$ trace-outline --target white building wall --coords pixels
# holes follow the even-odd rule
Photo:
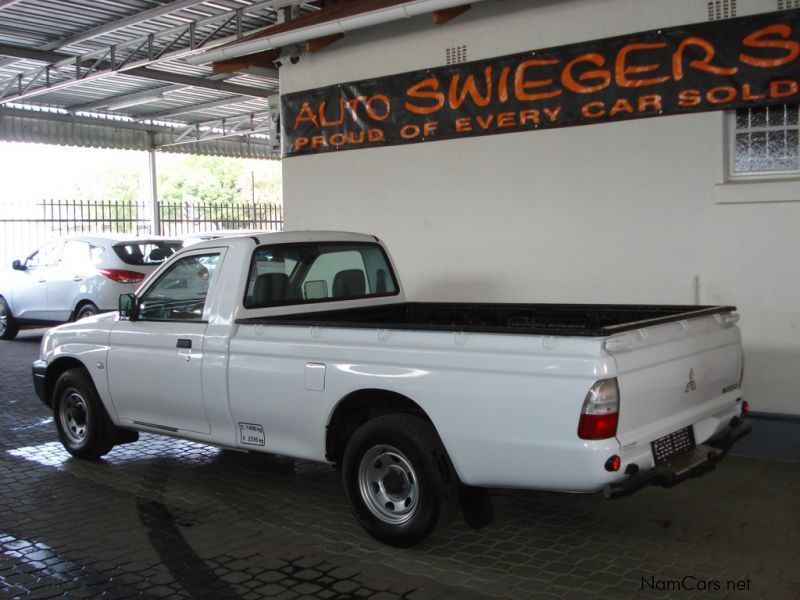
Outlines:
[[[380,148],[327,153],[284,159],[284,199],[287,229],[344,229],[373,233],[388,242],[410,300],[614,303],[694,303],[694,277],[698,277],[701,304],[736,304],[739,308],[746,349],[746,395],[754,410],[800,415],[800,404],[793,384],[800,362],[800,180],[726,184],[725,114],[714,112]],[[443,65],[446,48],[466,44],[470,60],[707,20],[707,0],[530,0],[486,0],[445,26],[434,26],[429,15],[351,34],[332,46],[281,70],[282,93]],[[739,0],[738,15],[776,10],[776,0]]]

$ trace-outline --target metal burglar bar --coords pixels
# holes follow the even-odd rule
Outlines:
[[[45,242],[66,235],[84,234],[125,233],[139,235],[152,235],[149,203],[104,201],[66,200],[48,200],[35,204],[5,204],[0,207],[0,269],[9,268],[12,260],[24,258]],[[177,236],[197,232],[231,229],[278,231],[283,229],[282,206],[264,203],[215,204],[192,202],[175,203],[161,202],[159,207],[163,236]]]

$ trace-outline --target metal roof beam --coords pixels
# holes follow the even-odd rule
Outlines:
[[[37,48],[41,50],[54,50],[122,29],[129,26],[138,24],[202,3],[207,0],[174,0],[167,4],[159,6],[92,28],[88,30],[47,43]],[[17,61],[8,59],[7,61],[0,61],[0,67],[7,66]],[[14,3],[21,0],[0,0],[0,8],[4,7],[2,2],[9,2]]]
[[[275,8],[288,0],[265,0],[201,21],[193,21],[179,27],[137,38],[127,42],[110,46],[78,56],[65,55],[63,59],[49,62],[42,68],[32,70],[0,81],[0,104],[38,95],[116,73],[124,73],[171,83],[182,83],[157,76],[161,73],[142,68],[148,65],[184,57],[200,52],[208,48],[239,40],[246,34],[242,27],[242,14],[258,8]],[[262,96],[257,89],[244,86],[236,86],[238,90],[213,87],[209,88],[258,97]],[[235,34],[224,35],[232,26],[236,30]],[[193,83],[185,83],[194,87],[210,87]],[[262,26],[252,31],[261,31]],[[203,81],[199,77],[193,81]]]
[[[3,8],[8,8],[21,1],[22,0],[0,0],[0,10],[5,9]]]
[[[240,96],[233,96],[213,101],[182,106],[156,112],[134,116],[134,119],[138,121],[147,120],[157,120],[178,115],[186,114],[244,102],[249,100]]]
[[[212,79],[173,73],[142,67],[120,69],[112,70],[108,62],[101,57],[92,65],[85,67],[91,60],[80,56],[76,57],[56,52],[5,45],[0,45],[0,54],[15,55],[28,59],[49,63],[26,78],[23,74],[0,82],[0,104],[35,96],[79,84],[84,81],[115,74],[120,74],[165,83],[211,90],[254,97],[267,98],[272,93],[255,87],[228,83],[221,81],[219,75]],[[70,67],[71,78],[55,83],[47,83],[38,87],[31,86],[44,75],[47,82],[52,73],[57,71],[63,63]],[[16,85],[19,93],[12,95],[7,95],[11,87]],[[84,67],[89,70],[83,75]]]
[[[88,102],[64,107],[71,112],[84,112],[107,106],[130,99],[144,98],[155,93],[170,93],[188,89],[192,86],[177,84],[170,84],[144,90],[137,92],[122,94]],[[210,75],[209,80],[221,81],[234,76],[231,74]]]

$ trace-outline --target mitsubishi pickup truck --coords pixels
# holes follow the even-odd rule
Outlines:
[[[478,528],[493,519],[488,488],[504,487],[565,492],[603,492],[610,497],[628,494],[648,484],[669,486],[712,469],[735,441],[750,430],[741,393],[743,354],[734,306],[505,304],[408,302],[387,249],[375,236],[337,232],[284,232],[210,240],[182,249],[147,277],[136,293],[120,295],[119,311],[93,316],[48,330],[32,372],[36,392],[52,411],[61,442],[73,456],[93,460],[147,432],[198,441],[226,449],[272,453],[331,464],[341,471],[344,490],[359,523],[376,539],[401,548],[419,544],[461,511],[467,524]]]

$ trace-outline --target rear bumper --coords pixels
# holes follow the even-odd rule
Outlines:
[[[718,462],[725,456],[732,445],[751,431],[751,425],[741,419],[715,438],[697,446],[687,453],[674,457],[667,462],[647,471],[632,475],[624,480],[604,485],[603,494],[609,498],[618,497],[628,495],[647,485],[658,485],[669,487],[691,477],[696,477],[713,470]]]
[[[44,360],[36,360],[32,366],[32,373],[34,388],[38,397],[47,405],[45,383],[47,364]]]

